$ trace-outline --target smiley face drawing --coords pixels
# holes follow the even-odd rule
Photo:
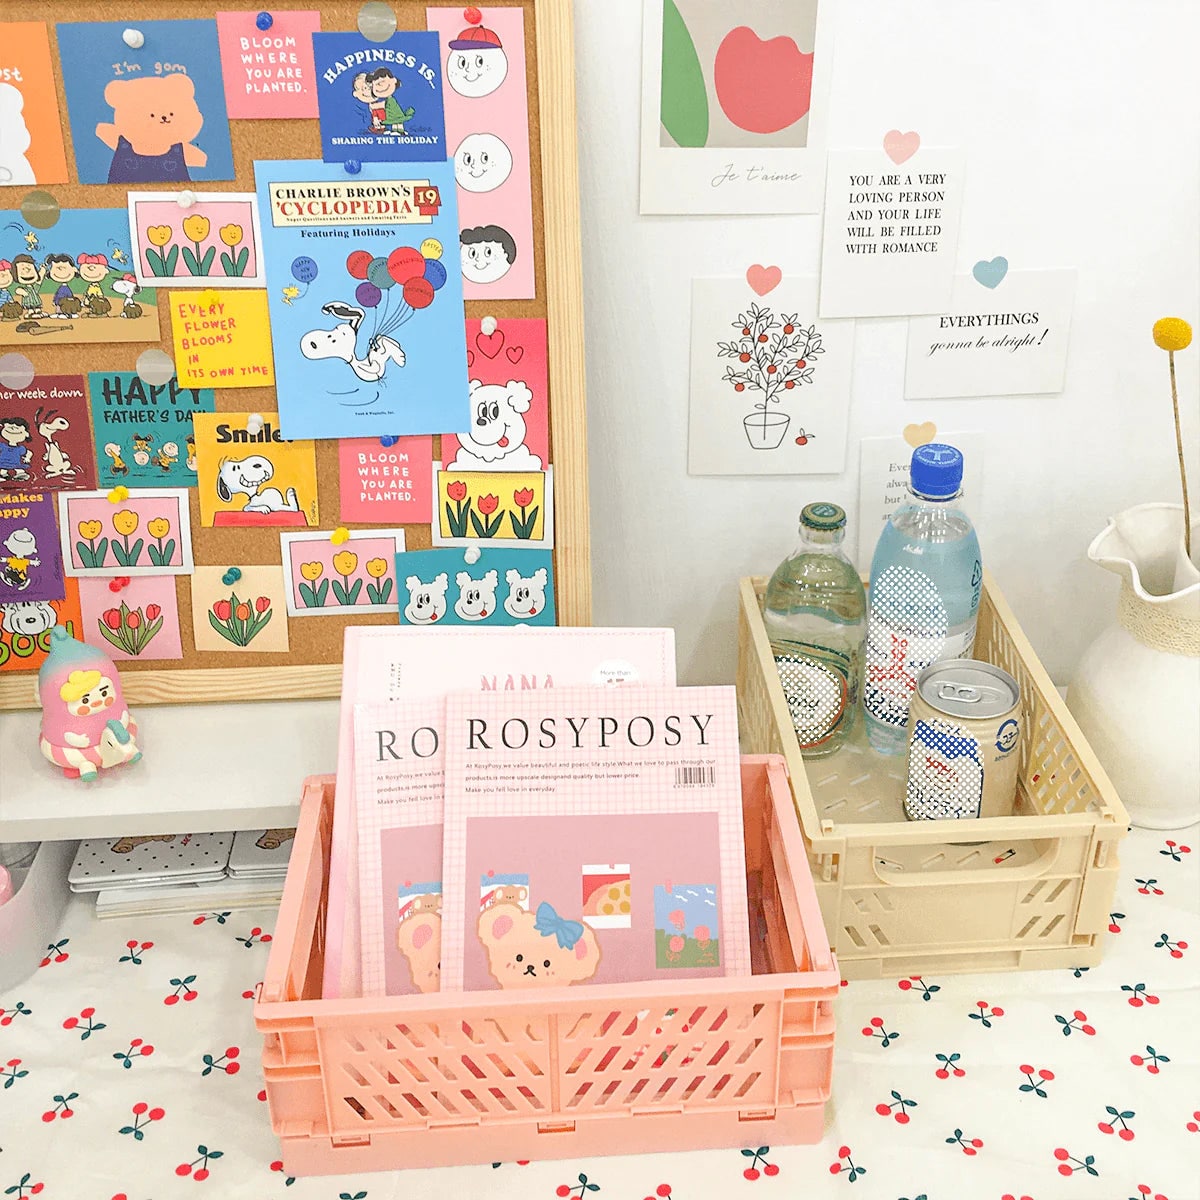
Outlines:
[[[469,282],[484,284],[495,282],[506,274],[515,260],[517,251],[514,239],[503,227],[493,224],[463,230],[460,234],[461,268],[463,277]]]
[[[478,193],[490,192],[501,186],[510,176],[513,165],[512,155],[506,144],[496,135],[489,133],[470,133],[463,138],[454,153],[455,175],[458,186],[467,191]]]
[[[456,39],[450,40],[446,66],[446,80],[454,91],[467,98],[479,98],[491,94],[503,84],[508,72],[508,61],[499,36],[492,30],[478,23],[461,31]],[[482,19],[474,13],[476,21]]]

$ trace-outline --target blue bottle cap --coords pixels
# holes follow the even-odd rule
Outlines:
[[[960,491],[963,473],[963,456],[957,448],[946,444],[930,443],[919,447],[913,453],[910,466],[910,481],[912,490],[918,495],[940,499],[953,497]]]

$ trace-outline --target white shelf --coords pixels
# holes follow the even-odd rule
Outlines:
[[[296,823],[301,782],[309,775],[336,771],[338,700],[309,700],[234,704],[139,706],[134,711],[144,758],[134,765],[103,772],[93,784],[69,779],[42,757],[38,748],[40,710],[0,713],[0,841],[40,841],[160,833],[209,832],[292,826]]]

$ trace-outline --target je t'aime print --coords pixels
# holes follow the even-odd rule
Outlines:
[[[188,489],[137,489],[114,503],[104,491],[59,494],[59,517],[67,575],[80,576],[188,575],[193,571]]]

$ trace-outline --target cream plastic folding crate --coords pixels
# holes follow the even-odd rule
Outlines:
[[[754,974],[748,977],[557,988],[534,992],[485,992],[342,1000],[320,1000],[334,778],[306,779],[289,872],[254,1020],[265,1038],[263,1062],[269,1108],[287,1172],[300,1175],[701,1148],[819,1141],[832,1073],[835,998],[841,980],[825,934],[781,758],[743,758],[742,783]]]
[[[739,725],[744,751],[784,754],[826,928],[845,978],[902,977],[919,974],[1085,966],[1099,962],[1119,867],[1118,844],[1128,830],[1125,809],[989,574],[985,572],[973,656],[1002,667],[1017,679],[1021,693],[1022,743],[1016,815],[960,822],[906,821],[902,809],[905,761],[902,755],[881,769],[881,758],[866,747],[860,713],[856,738],[834,756],[804,763],[771,653],[762,613],[765,578],[740,581],[738,693]]]

